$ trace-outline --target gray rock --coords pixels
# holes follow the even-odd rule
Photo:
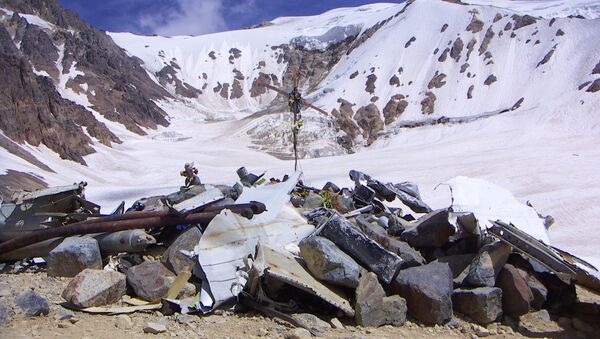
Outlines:
[[[301,255],[304,259],[310,272],[319,279],[333,284],[353,288],[357,288],[360,274],[360,267],[353,259],[337,247],[334,243],[327,239],[319,236],[304,238],[299,244]]]
[[[11,316],[10,316],[8,308],[4,305],[0,305],[0,327],[2,327],[6,325],[7,323],[11,321]]]
[[[331,329],[331,325],[312,314],[306,313],[300,314],[293,314],[292,317],[308,327],[314,332],[318,333],[322,333],[327,330]]]
[[[145,324],[143,329],[144,333],[157,334],[163,333],[167,331],[167,329],[165,325],[158,323],[153,322],[149,322]]]
[[[356,323],[361,326],[368,327],[376,327],[389,324],[397,326],[403,325],[406,319],[406,300],[397,295],[386,298],[385,292],[374,273],[368,272],[361,277],[359,285],[356,291],[355,316]]]
[[[420,253],[414,249],[407,243],[388,236],[386,230],[379,225],[368,222],[363,216],[358,216],[356,219],[357,224],[365,234],[391,252],[397,254],[403,261],[401,267],[403,268],[421,265],[427,263]]]
[[[431,263],[427,265],[401,270],[391,286],[393,291],[406,299],[409,313],[417,319],[426,324],[444,324],[452,319],[453,312],[451,296],[453,287],[452,277],[452,273],[448,265],[444,263]]]
[[[496,279],[500,271],[506,262],[511,252],[511,247],[501,241],[497,241],[490,244],[487,244],[482,247],[476,257],[474,258],[465,281],[473,286],[486,287],[492,287],[495,285]]]
[[[25,315],[29,317],[34,316],[44,315],[48,315],[49,311],[49,304],[47,300],[36,292],[30,290],[22,293],[18,295],[15,299],[15,303],[22,309]]]
[[[541,309],[545,303],[548,295],[548,289],[533,275],[524,270],[517,268],[518,272],[526,279],[527,283],[533,294],[533,299],[530,306],[534,309]]]
[[[341,329],[341,330],[345,329],[344,325],[342,324],[338,318],[332,318],[330,321],[331,324],[333,328],[337,329]]]
[[[172,283],[172,280],[168,278],[176,276],[159,262],[145,262],[131,268],[127,272],[127,282],[133,289],[137,296],[146,301],[156,301],[165,296]]]
[[[519,273],[515,267],[509,264],[506,264],[501,271],[496,280],[496,286],[502,289],[502,296],[503,312],[511,316],[518,317],[529,312],[531,303],[533,300],[533,294],[526,281]]]
[[[402,265],[403,261],[399,256],[387,250],[382,246],[367,236],[359,229],[346,219],[340,216],[334,216],[323,227],[320,235],[327,238],[333,242],[341,249],[348,254],[361,265],[365,267],[370,271],[375,273],[386,284],[390,283]]]
[[[298,208],[303,206],[305,204],[305,200],[303,197],[296,195],[292,195],[290,199],[290,201],[294,207]]]
[[[102,261],[99,246],[96,239],[89,237],[70,237],[65,239],[62,243],[52,250],[45,259],[47,263],[47,272],[48,276],[59,277],[73,277],[85,269],[102,269]]]
[[[532,337],[548,337],[552,338],[564,336],[564,330],[558,323],[551,320],[549,313],[545,310],[529,313],[524,315],[519,318],[518,329],[520,333]]]
[[[479,324],[486,324],[497,321],[502,316],[502,290],[494,287],[479,287],[481,288],[469,289],[457,289],[452,293],[453,309],[470,317],[471,319]]]
[[[133,322],[129,316],[125,314],[120,314],[122,315],[117,315],[115,318],[115,327],[122,330],[129,330],[133,328]]]
[[[74,313],[62,307],[59,307],[54,317],[57,320],[66,320],[71,319],[74,315]]]
[[[415,222],[413,227],[407,229],[401,234],[401,238],[412,246],[417,248],[426,247],[440,247],[447,243],[450,236],[455,233],[455,227],[448,222],[448,210],[436,210],[420,218]]]
[[[62,297],[69,303],[80,308],[84,308],[112,304],[118,301],[125,294],[126,286],[126,282],[125,275],[119,272],[98,270],[86,269],[75,276],[68,284],[62,293]]]
[[[460,255],[445,256],[438,258],[433,262],[447,263],[452,271],[454,286],[462,286],[466,277],[468,274],[470,265],[472,261],[475,256],[474,254],[464,254]]]
[[[311,333],[307,330],[303,328],[297,328],[290,330],[285,336],[286,339],[311,339],[312,337]]]
[[[323,206],[323,198],[319,195],[311,191],[310,191],[308,195],[305,199],[304,206],[304,208],[309,209],[313,209],[318,208]]]
[[[186,268],[186,267],[191,269],[196,263],[193,259],[181,253],[181,250],[192,251],[199,241],[202,235],[202,232],[199,227],[193,226],[178,236],[177,238],[162,255],[161,260],[164,265],[177,274]]]

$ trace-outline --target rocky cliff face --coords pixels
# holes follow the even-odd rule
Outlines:
[[[0,2],[0,75],[0,81],[7,90],[0,93],[3,104],[0,108],[0,128],[6,136],[19,143],[27,143],[34,146],[45,145],[63,158],[85,164],[83,156],[93,153],[95,141],[108,146],[121,140],[103,123],[109,121],[123,124],[128,130],[141,135],[146,134],[142,128],[154,128],[168,125],[166,114],[152,101],[170,96],[165,90],[152,81],[140,64],[141,60],[130,57],[103,32],[89,26],[75,14],[62,8],[55,0],[6,0]]]

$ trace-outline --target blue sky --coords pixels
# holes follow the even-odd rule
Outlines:
[[[203,34],[226,30],[243,28],[281,16],[292,16],[315,15],[334,8],[359,6],[365,4],[384,1],[354,0],[320,0],[315,1],[305,0],[98,0],[58,0],[62,5],[76,12],[88,23],[98,28],[111,31],[126,31],[142,34],[176,35],[181,34]],[[389,0],[386,2],[402,2],[399,0]]]

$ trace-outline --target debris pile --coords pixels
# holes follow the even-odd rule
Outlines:
[[[402,326],[409,317],[425,325],[449,325],[456,316],[483,326],[499,321],[512,322],[525,335],[537,331],[530,318],[546,313],[548,319],[571,318],[593,328],[600,311],[600,303],[582,301],[578,296],[579,289],[600,293],[600,273],[590,264],[550,245],[546,230],[551,217],[540,216],[531,206],[520,204],[509,192],[482,180],[458,177],[447,182],[452,194],[452,205],[435,211],[423,200],[415,183],[385,183],[355,170],[348,173],[355,186],[341,188],[329,181],[321,190],[304,185],[298,172],[279,180],[249,173],[244,166],[237,171],[241,181],[233,186],[202,184],[192,163],[188,163],[180,174],[185,177],[185,185],[172,194],[139,199],[126,211],[124,202],[112,214],[100,214],[100,207],[84,199],[85,183],[24,194],[1,206],[0,256],[3,272],[18,271],[32,262],[45,263],[48,276],[73,277],[62,293],[65,307],[89,313],[118,314],[158,310],[164,314],[206,314],[222,309],[253,310],[279,318],[318,336],[320,318],[328,318],[336,329],[344,327],[337,318],[365,327]],[[29,315],[48,314],[47,302],[33,291],[18,297],[19,306]],[[148,333],[163,333],[163,324],[149,324],[143,330]]]

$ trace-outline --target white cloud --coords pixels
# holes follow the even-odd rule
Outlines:
[[[228,28],[223,13],[224,8],[222,0],[176,0],[177,7],[172,9],[167,13],[163,12],[143,15],[138,18],[137,24],[144,30],[160,35],[170,36],[175,35],[197,35],[223,31]]]

